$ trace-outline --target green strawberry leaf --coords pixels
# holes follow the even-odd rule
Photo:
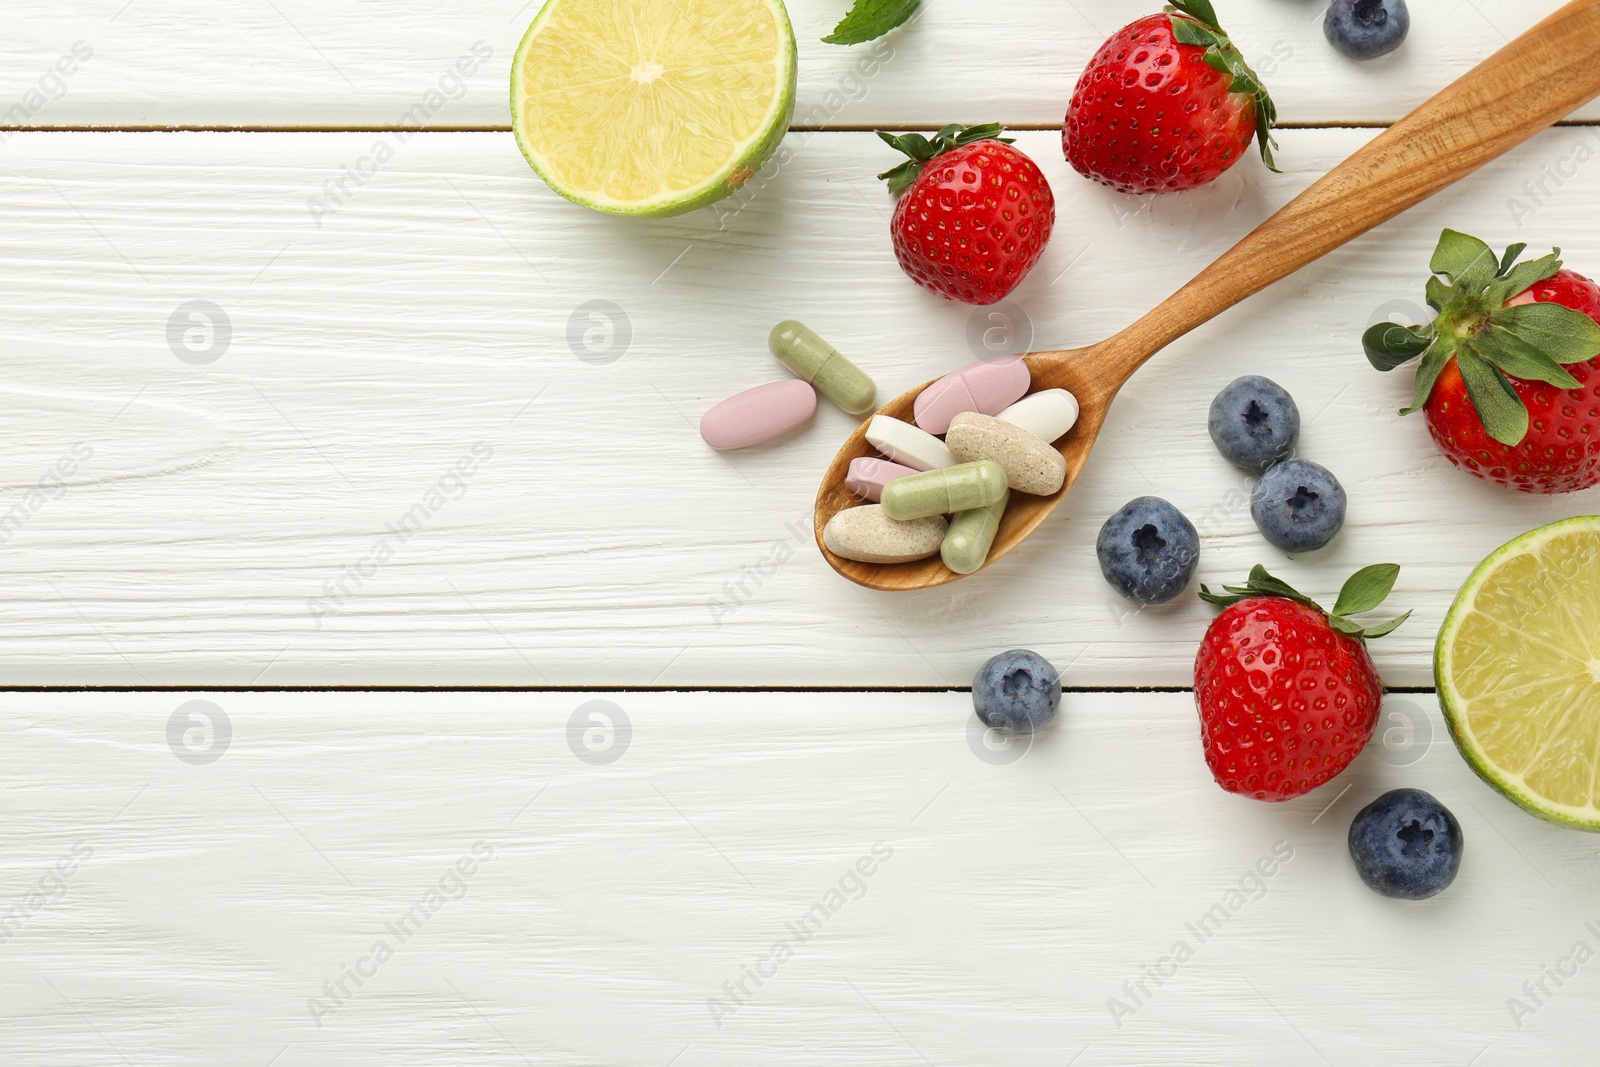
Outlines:
[[[1451,295],[1451,288],[1444,280],[1437,276],[1431,276],[1428,280],[1426,287],[1426,298],[1428,303],[1436,312],[1441,311]]]
[[[1205,25],[1220,32],[1220,23],[1210,0],[1171,0],[1166,7],[1167,11],[1179,11],[1192,17]]]
[[[1380,322],[1369,328],[1363,336],[1362,342],[1365,353],[1372,366],[1381,371],[1390,371],[1424,353],[1433,341],[1431,327],[1410,327],[1390,322]]]
[[[1171,20],[1173,37],[1178,43],[1205,48],[1204,62],[1230,78],[1229,91],[1251,96],[1256,104],[1256,139],[1264,164],[1277,173],[1273,153],[1276,143],[1272,134],[1278,118],[1275,103],[1258,76],[1221,27],[1209,0],[1172,0],[1167,7],[1168,12],[1177,12]]]
[[[1492,313],[1489,321],[1510,331],[1557,362],[1563,364],[1584,362],[1600,355],[1600,325],[1583,313],[1556,303],[1537,302],[1501,309]]]
[[[1375,626],[1366,627],[1347,616],[1372,610],[1379,606],[1391,592],[1400,572],[1398,564],[1380,564],[1363,568],[1344,583],[1333,613],[1325,612],[1319,605],[1269,573],[1260,565],[1254,566],[1245,586],[1223,586],[1224,593],[1214,593],[1203,584],[1199,596],[1204,601],[1224,608],[1259,597],[1273,597],[1292,600],[1322,614],[1334,630],[1362,641],[1383,636],[1393,631],[1410,616],[1410,612]]]
[[[1558,248],[1548,256],[1503,270],[1501,276],[1485,292],[1485,303],[1493,307],[1500,307],[1508,300],[1518,295],[1539,282],[1548,279],[1558,272],[1561,265]]]
[[[1337,616],[1346,616],[1374,610],[1391,594],[1401,568],[1396,564],[1377,564],[1362,569],[1350,577],[1341,589],[1332,613]]]
[[[1178,43],[1205,48],[1219,47],[1226,38],[1220,36],[1210,27],[1185,18],[1173,18],[1172,23],[1172,31]]]
[[[959,124],[950,124],[937,131],[931,139],[918,133],[897,135],[877,130],[877,136],[891,147],[909,157],[907,161],[878,175],[879,179],[888,181],[891,194],[898,196],[915,183],[927,163],[945,152],[984,140],[995,140],[1009,145],[1016,139],[1004,136],[1004,127],[997,122],[966,127]]]
[[[1339,615],[1330,615],[1328,619],[1329,624],[1338,632],[1358,638],[1364,636],[1364,630],[1361,625]]]
[[[822,38],[824,43],[846,46],[858,44],[878,38],[907,22],[919,7],[920,0],[855,0],[853,6],[829,36]]]
[[[1452,337],[1440,336],[1429,346],[1418,366],[1415,379],[1412,405],[1400,410],[1400,415],[1407,415],[1423,408],[1439,377],[1455,353],[1456,342]]]
[[[1407,611],[1402,615],[1375,626],[1365,628],[1363,636],[1369,639],[1379,638],[1391,633],[1411,617],[1413,611]]]
[[[1507,274],[1528,246],[1526,243],[1517,243],[1508,246],[1501,259],[1499,273],[1503,275]]]
[[[1489,435],[1504,444],[1515,446],[1525,438],[1529,427],[1529,412],[1503,373],[1478,352],[1473,342],[1462,342],[1457,350],[1457,361],[1471,401]]]
[[[1473,339],[1473,345],[1478,353],[1506,374],[1524,380],[1541,381],[1563,389],[1579,388],[1580,383],[1554,359],[1515,333],[1491,322],[1488,329]]]
[[[1486,243],[1479,239],[1447,228],[1442,234],[1431,261],[1430,268],[1436,274],[1442,275],[1459,289],[1467,277],[1481,277],[1482,281],[1475,288],[1480,289],[1495,277],[1498,271],[1499,261]]]

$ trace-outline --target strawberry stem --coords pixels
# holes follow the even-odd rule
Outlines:
[[[1173,13],[1172,32],[1178,43],[1205,48],[1204,62],[1230,78],[1230,91],[1251,96],[1256,104],[1256,139],[1264,164],[1277,173],[1273,154],[1276,143],[1272,133],[1277,121],[1277,111],[1273,99],[1258,76],[1222,28],[1210,0],[1170,0],[1165,9]]]
[[[1288,599],[1323,614],[1334,629],[1364,642],[1391,633],[1410,617],[1411,612],[1375,625],[1365,626],[1349,617],[1372,611],[1379,607],[1392,591],[1400,572],[1398,564],[1377,564],[1362,569],[1350,577],[1341,589],[1333,611],[1329,612],[1282,580],[1272,576],[1262,565],[1255,565],[1243,586],[1223,586],[1223,593],[1214,593],[1203,584],[1199,596],[1203,601],[1224,608],[1253,599],[1264,598]]]
[[[939,156],[960,147],[986,140],[993,140],[1007,144],[1014,143],[1014,138],[1004,136],[1005,130],[999,122],[966,127],[959,124],[950,124],[939,130],[930,138],[918,133],[895,135],[880,130],[876,133],[886,144],[909,157],[906,162],[878,175],[879,179],[888,181],[891,194],[898,196],[915,183],[928,163]]]
[[[1442,371],[1455,359],[1475,410],[1489,436],[1509,446],[1520,445],[1529,430],[1529,412],[1507,378],[1543,382],[1561,389],[1577,388],[1578,382],[1564,366],[1600,356],[1600,326],[1585,314],[1559,304],[1542,302],[1506,307],[1506,302],[1561,270],[1560,250],[1526,263],[1516,262],[1528,246],[1515,243],[1499,256],[1482,240],[1448,229],[1443,232],[1432,259],[1426,297],[1438,315],[1431,323],[1407,326],[1384,322],[1367,329],[1362,342],[1369,362],[1380,371],[1389,371],[1420,356],[1412,404],[1400,412],[1405,415],[1424,407]]]

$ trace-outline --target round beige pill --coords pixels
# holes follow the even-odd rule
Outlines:
[[[987,459],[996,461],[1005,469],[1010,490],[1036,495],[1048,496],[1056,492],[1064,485],[1067,468],[1066,461],[1054,447],[1026,429],[977,412],[958,414],[952,421],[944,442],[951,452],[965,463]]]
[[[827,548],[836,555],[852,561],[876,564],[890,564],[916,561],[938,554],[948,528],[947,520],[941,516],[898,522],[886,516],[881,505],[866,505],[846,509],[837,513],[824,527],[823,540]]]

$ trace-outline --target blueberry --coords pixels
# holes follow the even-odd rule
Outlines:
[[[1275,465],[1262,476],[1252,493],[1251,512],[1258,529],[1269,542],[1287,552],[1304,552],[1322,548],[1332,540],[1344,523],[1347,499],[1343,488],[1331,472],[1317,464],[1301,459],[1291,459]]]
[[[974,678],[972,689],[976,714],[986,727],[1016,734],[1031,734],[1048,726],[1055,716],[1060,702],[1062,688],[1059,674],[1049,662],[1034,652],[1023,650],[1011,650],[994,656],[981,666]]]
[[[1405,0],[1333,0],[1324,18],[1324,31],[1329,42],[1344,55],[1355,60],[1372,60],[1397,49],[1407,36],[1410,20]]]
[[[1462,829],[1453,814],[1428,793],[1417,789],[1394,789],[1377,798],[1354,817],[1348,836],[1348,848],[1360,876],[1366,885],[1383,896],[1419,901],[1440,893],[1452,883],[1459,870],[1464,845]]]
[[[1160,604],[1174,599],[1188,586],[1198,567],[1199,539],[1195,527],[1175,506],[1163,499],[1147,495],[1131,501],[1105,521],[1097,538],[1097,553],[1103,575],[1109,584],[1124,597],[1145,604]]]
[[[1299,432],[1300,415],[1292,398],[1279,384],[1260,376],[1246,376],[1237,379],[1218,393],[1211,404],[1208,423],[1210,435],[1219,452],[1231,463],[1258,474],[1292,455]]]

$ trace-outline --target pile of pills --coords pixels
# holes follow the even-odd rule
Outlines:
[[[846,479],[846,487],[869,503],[839,511],[827,524],[822,537],[828,550],[845,559],[874,564],[913,562],[939,554],[947,567],[959,574],[969,574],[984,566],[1012,492],[1051,496],[1065,484],[1066,462],[1051,444],[1070,431],[1079,416],[1079,404],[1069,391],[1055,389],[1029,394],[1031,376],[1024,360],[1011,357],[978,362],[944,377],[919,394],[912,409],[916,425],[882,415],[872,417],[865,438],[882,455],[852,460]]]
[[[816,412],[818,392],[849,414],[862,414],[875,407],[877,390],[873,379],[809,328],[798,322],[788,320],[775,326],[769,337],[770,352],[797,377],[754,387],[717,404],[703,415],[699,429],[704,440],[718,451],[737,450],[771,441],[808,423]]]

